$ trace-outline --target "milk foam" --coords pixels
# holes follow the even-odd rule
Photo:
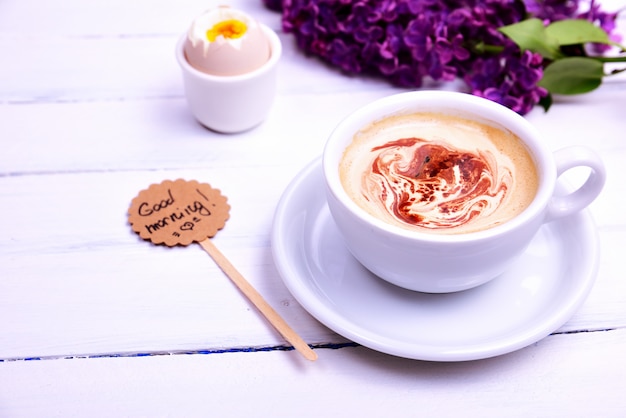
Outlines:
[[[507,221],[525,209],[533,199],[537,188],[536,168],[526,148],[514,134],[489,125],[455,116],[432,113],[418,113],[389,117],[369,125],[356,134],[352,142],[345,151],[340,166],[340,176],[344,188],[352,199],[367,212],[384,221],[404,228],[436,233],[454,234],[471,232],[489,228]]]

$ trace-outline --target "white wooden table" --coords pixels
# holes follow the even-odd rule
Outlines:
[[[174,57],[174,44],[193,18],[211,4],[203,1],[128,0],[61,1],[7,0],[0,2],[0,358],[0,417],[235,417],[394,416],[621,417],[626,415],[626,284],[624,268],[626,238],[624,168],[626,160],[626,77],[608,80],[596,93],[561,100],[546,114],[538,108],[526,116],[556,149],[569,144],[588,144],[602,155],[609,174],[604,193],[589,209],[597,225],[601,243],[600,269],[592,292],[570,320],[545,339],[507,355],[470,362],[430,362],[393,357],[351,342],[317,322],[290,294],[278,274],[271,255],[270,235],[274,211],[287,184],[310,161],[320,154],[328,133],[346,114],[375,99],[400,91],[383,81],[345,76],[296,50],[292,36],[280,32],[280,16],[253,0],[225,2],[244,9],[280,33],[284,48],[276,102],[266,123],[245,134],[223,136],[202,128],[189,114],[183,94],[181,74]],[[168,248],[148,244],[129,229],[126,212],[132,198],[149,184],[177,178],[198,179],[220,189],[232,205],[229,222],[213,241],[289,324],[314,348],[320,359],[311,363],[292,350],[235,288],[199,246]],[[623,0],[603,2],[613,8],[624,6]]]

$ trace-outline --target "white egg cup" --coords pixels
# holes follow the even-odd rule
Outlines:
[[[270,43],[270,57],[266,63],[257,69],[245,74],[230,76],[220,76],[208,74],[198,70],[190,65],[185,55],[184,48],[186,36],[181,37],[176,47],[176,57],[182,70],[185,94],[191,113],[204,126],[212,130],[223,133],[237,133],[252,129],[265,120],[273,104],[276,92],[277,67],[282,51],[282,46],[279,38],[276,33],[265,25],[261,24],[262,30]]]

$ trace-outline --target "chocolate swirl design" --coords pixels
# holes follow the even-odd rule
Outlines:
[[[473,152],[457,149],[449,145],[413,137],[395,140],[373,148],[374,158],[370,167],[371,172],[363,176],[363,191],[368,200],[379,201],[390,215],[404,223],[430,229],[439,228],[447,229],[465,225],[479,217],[488,216],[496,210],[507,196],[507,192],[512,186],[512,176],[508,168],[498,167],[495,157],[488,151]]]

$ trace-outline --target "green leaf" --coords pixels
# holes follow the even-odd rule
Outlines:
[[[603,76],[604,76],[602,63],[591,58],[581,57],[567,57],[554,62],[549,65],[545,68],[543,76],[538,85],[545,88],[551,93],[569,95],[586,93],[595,89],[601,85]]]
[[[545,28],[546,34],[560,45],[572,45],[590,43],[596,43],[609,44],[610,42],[608,35],[603,29],[586,20],[578,19],[569,19],[567,20],[555,21]]]
[[[546,32],[546,28],[541,20],[536,18],[532,18],[513,24],[502,27],[498,30],[513,40],[522,50],[529,50],[540,54],[545,58],[553,60],[560,57],[559,46],[558,42],[554,39]]]
[[[552,95],[548,93],[546,96],[541,98],[538,103],[544,110],[544,112],[548,112],[553,103]]]

